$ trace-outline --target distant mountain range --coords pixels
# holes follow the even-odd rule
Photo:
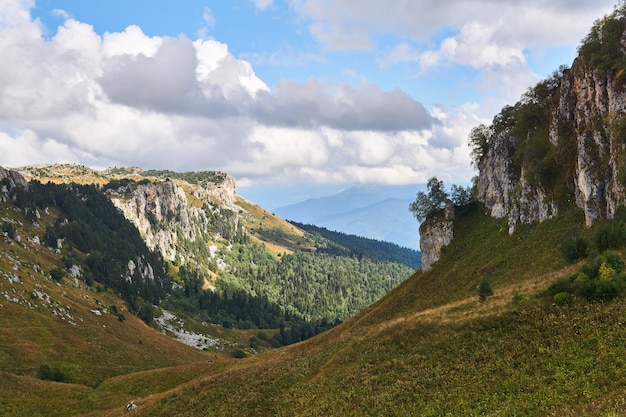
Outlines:
[[[424,189],[424,185],[381,186],[354,186],[336,194],[307,200],[273,209],[274,214],[286,219],[306,223],[349,234],[390,242],[408,248],[419,250],[419,242],[418,223],[408,210],[409,203],[413,201],[417,192]]]

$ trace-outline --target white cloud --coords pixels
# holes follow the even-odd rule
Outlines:
[[[474,22],[463,25],[458,35],[444,39],[441,43],[439,50],[435,51],[425,51],[420,61],[423,69],[434,66],[442,62],[470,66],[474,68],[482,68],[496,66],[505,66],[513,62],[526,63],[523,51],[524,45],[512,43],[501,45],[498,41],[496,35],[502,23],[488,26]]]
[[[152,57],[160,47],[162,42],[162,38],[156,37],[149,37],[145,35],[141,29],[135,25],[130,25],[123,32],[115,33],[105,33],[103,37],[102,46],[102,52],[103,56],[108,58],[121,55],[128,55],[134,57],[141,54],[147,57]]]
[[[210,8],[206,6],[203,11],[202,19],[203,23],[202,27],[198,30],[197,35],[200,39],[206,39],[211,32],[215,29],[216,21]]]
[[[504,47],[511,42],[532,45],[544,43],[559,44],[577,42],[581,34],[587,31],[594,19],[612,10],[614,0],[583,1],[551,0],[525,1],[505,0],[501,1],[483,0],[470,1],[462,0],[421,0],[417,1],[389,0],[383,2],[375,0],[290,0],[291,7],[308,21],[311,34],[331,49],[372,46],[374,37],[378,34],[394,34],[415,40],[429,38],[443,28],[457,30],[469,23],[476,23],[488,27],[494,22],[502,22],[502,28],[498,33],[497,39]]]
[[[273,0],[253,0],[254,3],[257,10],[264,10],[268,8],[273,5]]]
[[[398,89],[385,91],[375,85],[366,83],[358,87],[326,83],[312,78],[306,82],[281,81],[273,92],[256,76],[250,63],[233,57],[226,45],[214,40],[146,36],[138,26],[129,26],[122,32],[99,35],[88,25],[69,18],[50,39],[45,39],[38,22],[32,21],[24,11],[30,4],[13,2],[13,8],[4,6],[0,19],[15,18],[0,33],[3,56],[0,67],[0,165],[11,166],[44,162],[80,162],[100,167],[110,164],[168,168],[180,170],[223,169],[237,176],[274,178],[283,176],[294,179],[346,181],[364,180],[403,181],[401,172],[413,172],[412,179],[419,177],[414,168],[406,169],[418,160],[405,137],[422,135],[420,131],[431,129],[434,120],[423,105]]]
[[[423,54],[421,54],[411,45],[405,41],[397,45],[392,48],[380,62],[381,66],[384,68],[402,63],[412,62],[416,62],[420,61]]]

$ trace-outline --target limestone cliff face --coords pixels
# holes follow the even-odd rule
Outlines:
[[[421,270],[424,272],[428,271],[433,265],[440,258],[442,249],[451,243],[453,239],[454,213],[454,206],[449,202],[443,212],[428,218],[421,224],[419,229],[420,235],[420,249],[422,253],[421,264]]]
[[[564,71],[558,87],[550,98],[548,126],[535,126],[528,133],[528,137],[520,140],[519,131],[515,137],[512,129],[504,129],[493,134],[486,152],[478,162],[477,199],[484,204],[489,214],[494,217],[508,217],[509,232],[513,233],[517,224],[540,222],[558,215],[559,205],[573,202],[584,211],[587,226],[603,217],[611,218],[618,206],[625,203],[625,181],[619,178],[626,176],[626,155],[623,151],[626,143],[626,91],[623,81],[618,82],[615,72],[608,70],[597,70],[577,59],[571,70]],[[556,170],[552,177],[559,178],[560,184],[550,184],[552,176],[546,175],[540,180],[531,181],[527,173],[528,160],[520,166],[520,155],[524,146],[528,147],[531,136],[541,129],[547,131],[545,154],[555,155],[551,161]],[[554,199],[560,186],[560,202]],[[565,201],[563,189],[569,196]]]
[[[615,75],[610,71],[599,71],[582,68],[582,70],[567,72],[563,78],[560,90],[559,102],[555,112],[553,126],[551,130],[551,137],[555,137],[567,128],[574,134],[576,146],[574,150],[576,157],[574,184],[576,204],[584,211],[587,226],[602,217],[612,217],[618,205],[624,204],[624,185],[618,179],[619,161],[625,146],[623,132],[617,128],[626,114],[626,93],[623,85],[618,85],[615,81]]]
[[[240,232],[238,210],[235,205],[236,191],[234,179],[228,174],[221,183],[213,184],[205,184],[201,185],[169,180],[150,182],[130,183],[108,191],[111,200],[139,230],[149,248],[158,250],[166,260],[186,263],[191,259],[200,264],[206,263],[211,254],[202,250],[207,242],[224,237],[230,238]]]

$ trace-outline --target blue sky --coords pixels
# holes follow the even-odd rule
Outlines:
[[[434,175],[448,183],[468,183],[474,174],[465,140],[472,126],[489,122],[504,104],[513,104],[528,87],[574,59],[577,46],[595,20],[614,10],[614,0],[499,0],[411,0],[211,0],[88,0],[2,0],[0,10],[0,166],[11,167],[38,163],[73,162],[100,168],[111,166],[135,166],[179,170],[222,170],[236,177],[240,193],[270,208],[302,198],[317,196],[355,184],[422,184]]]

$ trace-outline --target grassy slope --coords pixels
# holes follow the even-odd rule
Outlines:
[[[117,375],[196,361],[206,361],[207,354],[186,346],[154,330],[125,310],[123,301],[109,291],[98,291],[97,286],[87,287],[82,280],[75,280],[68,276],[58,283],[49,278],[48,272],[61,264],[60,255],[32,241],[34,236],[42,236],[46,226],[54,220],[54,212],[44,213],[39,225],[32,225],[7,203],[0,203],[0,209],[3,219],[12,218],[22,223],[17,225],[21,242],[0,235],[0,415],[66,415],[98,408],[107,408],[130,396],[105,393],[95,396],[90,388],[109,378]],[[60,369],[72,384],[63,384],[40,381],[34,377],[38,368],[44,364]],[[115,315],[106,312],[109,306],[115,306],[127,319],[121,323]],[[41,300],[34,292],[47,295],[48,300]],[[98,309],[101,315],[93,314]]]
[[[555,221],[520,229],[512,236],[507,235],[505,221],[488,218],[476,211],[461,218],[456,229],[456,238],[435,268],[425,274],[419,272],[377,303],[338,327],[306,342],[243,360],[217,364],[198,377],[173,389],[138,398],[135,416],[260,415],[302,416],[421,415],[425,416],[460,415],[618,415],[625,405],[626,383],[626,331],[626,303],[622,300],[593,304],[577,300],[568,306],[556,307],[550,301],[537,298],[535,294],[556,276],[570,272],[575,266],[564,265],[558,254],[558,241],[562,231],[580,222],[578,214],[570,213]],[[483,276],[491,281],[496,294],[486,303],[477,302],[476,283]],[[122,403],[115,410],[91,414],[95,416],[117,416]]]

